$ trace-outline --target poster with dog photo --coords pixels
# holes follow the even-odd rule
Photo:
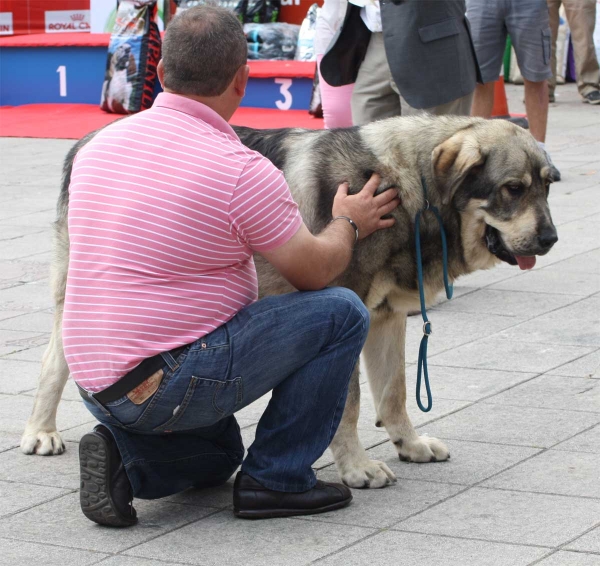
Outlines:
[[[133,113],[151,107],[156,81],[156,67],[161,57],[161,43],[160,34],[155,20],[157,8],[156,0],[121,0],[116,14],[114,26],[108,50],[105,76],[101,96],[101,108],[108,112],[124,114]]]

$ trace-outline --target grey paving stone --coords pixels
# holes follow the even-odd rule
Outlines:
[[[462,486],[439,483],[426,482],[401,479],[397,483],[381,489],[353,490],[353,500],[350,506],[332,513],[305,517],[306,519],[331,523],[353,525],[378,528],[388,527],[413,514],[424,510],[457,493],[464,488]],[[341,482],[336,471],[323,471],[318,474],[318,478],[325,481]]]
[[[33,255],[29,257],[10,261],[0,261],[0,280],[8,280],[15,284],[42,280],[48,278],[49,272],[50,254],[44,253]],[[17,311],[17,314],[22,314],[22,311]]]
[[[0,520],[0,529],[5,537],[21,540],[102,552],[108,549],[115,553],[158,537],[172,530],[191,522],[196,521],[215,510],[186,505],[179,505],[158,500],[154,501],[136,500],[135,507],[138,513],[139,523],[133,527],[119,530],[118,534],[112,529],[101,527],[85,518],[81,511],[79,501],[79,493],[74,493]],[[168,553],[173,551],[166,548]]]
[[[55,207],[52,207],[38,212],[19,214],[2,219],[2,222],[7,225],[13,225],[18,226],[22,225],[27,226],[48,226],[54,221],[56,216]],[[47,184],[42,181],[43,186]]]
[[[65,548],[56,547],[30,542],[25,542],[16,540],[0,539],[0,554],[4,566],[31,566],[35,564],[39,564],[45,566],[88,566],[99,562],[109,555],[105,554]]]
[[[531,270],[520,275],[491,285],[488,289],[516,292],[527,292],[532,293],[536,296],[540,293],[551,293],[578,296],[587,296],[600,291],[600,274],[564,270],[563,261],[545,268]]]
[[[20,483],[0,481],[0,517],[7,516],[17,512],[43,503],[49,500],[68,494],[68,490],[51,487],[34,485],[26,483]]]
[[[600,527],[597,527],[566,546],[567,549],[580,551],[583,552],[589,552],[600,553]]]
[[[581,357],[573,361],[551,370],[552,375],[561,375],[577,377],[595,378],[600,379],[600,350]]]
[[[0,480],[25,483],[69,489],[79,489],[79,468],[78,445],[74,443],[66,443],[66,451],[60,455],[50,456],[24,455],[18,448],[0,453]]]
[[[541,566],[600,566],[600,555],[584,554],[578,552],[560,551],[556,553],[538,563]]]
[[[584,497],[600,498],[600,454],[569,452],[549,450],[530,459],[486,481],[482,485],[486,487],[501,488],[522,491]]]
[[[16,286],[2,291],[2,308],[8,310],[18,310],[29,311],[43,309],[47,309],[53,307],[53,303],[47,280],[41,280]]]
[[[190,489],[166,498],[164,500],[170,502],[186,505],[192,505],[207,508],[231,508],[233,504],[233,488],[234,476],[228,482],[220,486],[214,488],[200,489]]]
[[[9,260],[29,256],[37,253],[51,250],[51,241],[46,232],[35,232],[16,238],[0,242],[0,257]],[[40,204],[38,204],[32,211],[37,210]]]
[[[83,435],[91,431],[98,421],[90,421],[78,426],[64,430],[60,432],[62,438],[64,442],[73,443],[78,443]]]
[[[566,542],[594,525],[600,518],[600,501],[595,499],[572,498],[561,496],[479,488],[475,487],[437,506],[398,524],[399,529],[418,532],[542,546],[555,547]]]
[[[23,315],[22,311],[0,311],[0,321],[7,319],[14,318],[12,317]],[[1,266],[0,264],[0,268],[1,270]],[[0,285],[2,284],[0,281]]]
[[[34,389],[37,385],[37,381],[40,369],[39,363],[13,360],[0,358],[0,393],[12,394],[16,394]]]
[[[595,250],[583,253],[579,252],[572,257],[556,264],[556,268],[562,268],[565,273],[587,273],[596,274],[600,273],[600,248],[595,249]]]
[[[492,269],[479,271],[460,277],[455,283],[455,289],[464,286],[471,288],[481,288],[515,276],[517,273],[515,267],[505,264],[501,264]]]
[[[427,425],[426,430],[430,435],[443,438],[547,448],[599,422],[600,416],[596,413],[577,412],[552,409],[526,408],[486,403],[473,405],[433,423]]]
[[[130,556],[118,555],[119,556],[114,556],[107,559],[102,562],[101,566],[163,566],[171,564],[182,564],[170,561],[166,562],[161,560],[159,561]]]
[[[388,531],[381,533],[345,550],[318,562],[324,566],[362,566],[375,563],[399,566],[523,566],[529,565],[532,561],[544,555],[547,551],[540,548],[461,539],[403,532]]]
[[[20,442],[20,435],[15,433],[0,432],[0,452],[3,452],[19,446]]]
[[[430,357],[447,350],[453,351],[459,346],[497,333],[501,330],[513,326],[523,319],[518,317],[477,313],[449,312],[437,310],[430,313],[429,318],[432,322],[433,334],[429,340],[428,351]],[[419,346],[422,336],[422,320],[420,316],[409,317],[407,324],[406,353],[406,362],[411,363],[417,363]]]
[[[518,325],[499,333],[499,337],[514,341],[531,342],[537,342],[547,344],[552,344],[584,346],[600,346],[600,297],[590,297],[543,315],[535,319]]]
[[[429,362],[429,372],[432,377],[431,384],[434,389],[435,398],[441,398],[476,401],[533,378],[537,374],[531,373],[512,372],[480,369],[459,368],[439,366]],[[407,372],[411,377],[413,373]],[[435,375],[435,382],[432,380]]]
[[[24,236],[39,233],[49,233],[46,229],[42,227],[28,226],[16,226],[8,225],[2,227],[2,230],[0,230],[0,242],[11,241],[17,240]],[[4,258],[5,256],[4,254],[0,254],[0,256]]]
[[[498,335],[476,341],[440,354],[430,356],[431,363],[437,365],[444,365],[456,367],[464,367],[540,373],[547,372],[578,358],[596,349],[589,346],[571,346],[564,344],[559,347],[555,344],[533,343],[525,342],[519,339],[510,340],[506,339],[500,339]]]
[[[472,293],[449,301],[436,307],[433,311],[442,310],[456,312],[462,312],[520,317],[534,317],[572,303],[579,299],[565,294],[545,293],[516,292],[493,289],[482,289]],[[511,281],[519,279],[515,276]]]
[[[596,426],[588,430],[576,435],[569,439],[553,447],[554,450],[581,452],[600,454],[600,426]]]
[[[416,366],[410,369],[410,372],[407,377],[408,398],[407,399],[407,409],[412,422],[415,427],[427,424],[432,421],[460,410],[470,404],[470,401],[449,399],[441,398],[437,393],[437,385],[439,381],[443,380],[443,368],[431,368],[430,375],[430,379],[433,398],[433,405],[431,411],[426,413],[419,410],[416,403],[415,383],[416,375]],[[378,420],[369,389],[365,390],[366,386],[363,386],[361,396],[361,405],[358,426],[360,435],[364,431],[384,432],[384,429],[375,427],[375,422]],[[370,439],[364,438],[367,442]]]
[[[0,356],[12,355],[21,351],[24,350],[42,345],[48,342],[50,335],[37,332],[16,331],[8,330],[0,330]]]
[[[383,461],[390,467],[401,483],[406,479],[431,481],[467,485],[471,485],[479,482],[537,453],[540,449],[456,440],[442,439],[450,450],[451,458],[446,462],[422,464],[407,463],[399,460],[396,450],[390,442],[381,445],[369,450],[368,454],[371,459]]]
[[[29,417],[33,406],[33,398],[29,396],[19,395],[0,399],[0,431],[20,433],[22,432]],[[93,418],[81,401],[63,401],[59,404],[57,416],[57,424],[58,430],[69,428],[91,421]]]
[[[173,560],[190,564],[250,566],[266,564],[288,566],[292,564],[298,566],[306,564],[357,541],[375,532],[371,529],[342,525],[328,524],[326,528],[320,523],[310,521],[289,519],[274,519],[267,521],[244,521],[234,518],[231,511],[224,511],[161,537],[126,551],[124,554],[164,560]]]
[[[543,375],[490,398],[486,402],[526,407],[554,408],[559,409],[596,412],[600,413],[600,380],[585,378],[578,378],[548,375]]]
[[[271,393],[270,392],[259,399],[258,398],[255,402],[236,413],[236,418],[243,418],[252,420],[258,422],[263,413],[266,408],[271,397]]]
[[[1,356],[0,359],[30,361],[41,363],[42,357],[46,349],[49,338],[44,335],[38,341],[44,343],[38,346],[33,346],[15,351],[15,352]]]
[[[53,313],[46,311],[36,311],[0,321],[0,329],[4,329],[18,331],[27,331],[48,334],[52,331],[53,323]]]

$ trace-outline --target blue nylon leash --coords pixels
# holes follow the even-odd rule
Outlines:
[[[421,178],[425,202],[423,209],[416,214],[415,221],[415,237],[417,272],[420,301],[421,313],[423,320],[423,337],[420,343],[418,361],[418,368],[416,388],[416,398],[417,404],[421,411],[428,412],[432,409],[432,398],[429,380],[427,362],[427,349],[429,336],[432,334],[432,325],[427,316],[425,301],[421,247],[420,230],[420,226],[421,214],[431,209],[437,220],[439,225],[442,244],[443,266],[443,279],[447,298],[451,300],[453,293],[453,286],[448,282],[447,240],[440,213],[438,209],[430,204],[427,198],[427,186],[424,177]],[[427,396],[427,407],[423,406],[421,399],[421,385],[422,377],[425,384]]]

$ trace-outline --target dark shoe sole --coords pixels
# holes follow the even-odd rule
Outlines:
[[[80,462],[80,502],[82,512],[88,519],[101,525],[113,527],[128,527],[137,524],[137,517],[128,517],[119,512],[113,501],[108,487],[109,471],[111,466],[109,446],[104,438],[98,434],[93,432],[83,436],[80,442],[79,450]]]
[[[234,509],[234,515],[239,518],[248,519],[258,519],[281,518],[296,516],[310,515],[323,513],[339,509],[345,507],[352,501],[352,496],[348,499],[344,500],[322,507],[313,509],[304,509],[300,510],[294,509],[275,509],[253,510],[238,510]]]

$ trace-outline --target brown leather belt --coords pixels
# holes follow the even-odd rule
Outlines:
[[[144,360],[132,370],[126,374],[116,382],[100,392],[93,394],[94,398],[99,401],[103,405],[110,402],[115,401],[123,397],[142,383],[160,369],[167,364],[160,353],[150,358]],[[167,352],[176,360],[189,346],[186,345]],[[84,399],[88,399],[89,393],[82,388],[78,387],[80,394]]]

